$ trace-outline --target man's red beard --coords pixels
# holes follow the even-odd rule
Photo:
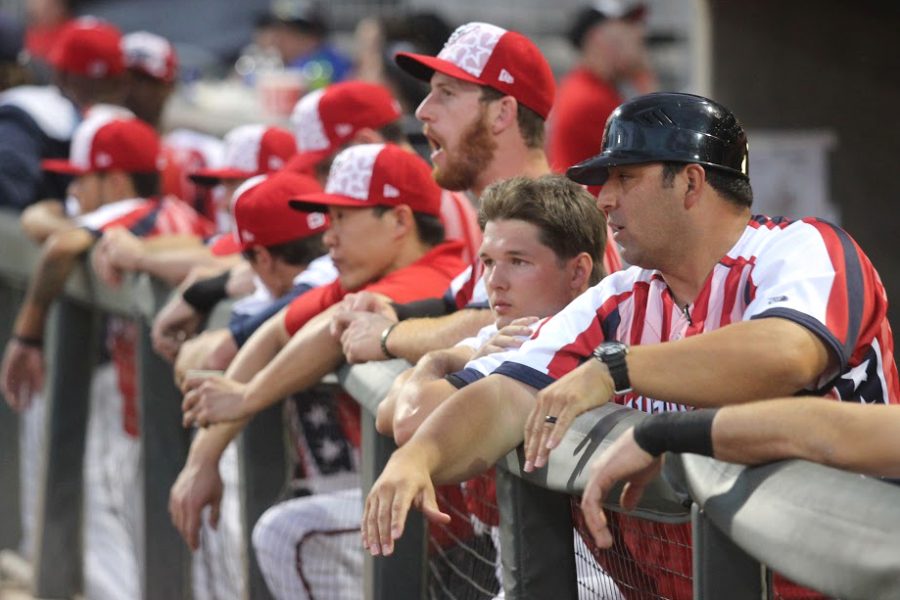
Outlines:
[[[486,110],[482,106],[477,119],[463,132],[460,139],[459,148],[451,155],[448,151],[446,164],[443,168],[435,167],[434,172],[434,177],[439,186],[445,189],[455,191],[464,191],[473,188],[479,175],[492,160],[497,147],[497,143],[492,136],[485,122]]]

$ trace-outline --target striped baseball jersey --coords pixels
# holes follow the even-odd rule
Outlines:
[[[215,227],[213,223],[199,214],[185,202],[173,196],[149,199],[137,198],[121,200],[104,205],[92,212],[74,217],[75,224],[99,233],[117,227],[124,227],[137,237],[150,237],[163,234],[193,234],[199,237],[208,237],[215,233]]]
[[[607,277],[549,320],[517,351],[509,351],[495,371],[540,389],[580,365],[603,340],[617,340],[633,345],[672,341],[718,329],[734,322],[769,317],[785,318],[815,332],[838,360],[837,372],[823,373],[810,393],[841,399],[872,403],[900,403],[897,370],[893,358],[893,338],[886,316],[887,296],[875,268],[854,240],[844,230],[814,217],[795,221],[754,215],[736,244],[715,266],[692,305],[678,307],[660,271],[632,267]],[[648,412],[684,409],[680,405],[647,398],[631,393],[617,401]],[[470,381],[482,377],[477,360],[464,371]]]

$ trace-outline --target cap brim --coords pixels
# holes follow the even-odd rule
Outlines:
[[[199,169],[188,176],[190,180],[198,184],[207,186],[216,185],[223,179],[246,179],[256,175],[259,173],[233,168],[225,168],[221,169]]]
[[[83,175],[89,171],[74,164],[68,160],[62,159],[46,159],[41,162],[41,166],[44,171],[73,175]]]
[[[428,83],[435,71],[461,80],[480,85],[484,85],[482,81],[470,74],[453,63],[437,57],[407,52],[398,52],[393,59],[400,68],[414,77]]]
[[[327,212],[328,206],[337,206],[355,208],[371,208],[377,205],[367,202],[345,196],[323,193],[310,194],[295,198],[289,199],[289,204],[293,209],[305,212]]]
[[[210,247],[212,254],[216,256],[224,256],[236,254],[242,250],[240,243],[236,240],[234,235],[230,233],[226,233],[219,236]]]
[[[602,185],[606,183],[609,175],[608,167],[614,164],[621,164],[621,161],[615,161],[603,155],[599,155],[581,162],[568,168],[566,172],[566,177],[578,183],[589,185]]]

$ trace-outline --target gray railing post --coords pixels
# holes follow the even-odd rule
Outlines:
[[[18,416],[0,396],[0,515],[5,515],[0,520],[0,549],[5,548],[16,549],[23,533],[20,518],[19,454]],[[0,280],[0,344],[5,348],[11,332],[14,318],[22,297],[21,292],[10,286],[7,282]]]
[[[548,598],[578,598],[570,496],[533,485],[501,468],[496,470],[497,499],[500,515],[500,533],[505,597],[512,600],[540,600]]]
[[[185,462],[190,441],[189,432],[181,426],[181,395],[174,383],[171,366],[155,353],[152,347],[149,322],[146,316],[139,317],[138,379],[140,404],[141,458],[141,469],[143,485],[143,554],[140,558],[142,580],[141,585],[145,600],[191,598],[190,553],[172,523],[168,510],[169,491]]]
[[[44,598],[70,597],[82,588],[82,544],[83,474],[90,386],[95,360],[96,331],[93,310],[64,298],[57,302],[51,312],[45,356],[47,367],[45,379],[45,401],[47,405],[47,441],[41,478],[34,570],[35,595]]]
[[[364,590],[366,600],[390,600],[400,598],[413,600],[425,597],[426,585],[426,568],[427,530],[424,517],[418,510],[411,510],[407,519],[403,535],[395,544],[394,553],[388,557],[372,557],[366,550],[364,565]],[[362,461],[361,482],[364,498],[396,448],[392,440],[379,434],[375,429],[375,419],[364,409],[361,413],[362,433],[361,449]]]
[[[693,597],[697,600],[713,600],[721,598],[728,598],[732,600],[767,600],[771,598],[771,575],[766,568],[740,548],[716,526],[711,522],[697,504],[693,504],[691,514],[693,549]]]
[[[254,415],[239,438],[239,463],[242,500],[241,504],[247,567],[247,584],[251,600],[267,600],[272,598],[256,560],[251,535],[254,525],[261,515],[275,502],[284,486],[286,478],[285,442],[283,432],[283,406],[280,402]]]

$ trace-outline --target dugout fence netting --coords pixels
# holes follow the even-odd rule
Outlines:
[[[571,510],[575,529],[574,545],[579,600],[689,600],[693,597],[691,523],[675,524],[656,522],[615,512],[607,512],[614,542],[611,548],[601,550],[594,543],[587,528],[577,498],[572,498]],[[443,486],[437,490],[440,507],[454,518],[449,526],[430,526],[428,546],[428,598],[489,599],[502,597],[502,571],[500,564],[499,512],[497,507],[493,470],[458,486]],[[776,573],[774,579],[774,600],[820,600],[826,596],[792,582]]]

